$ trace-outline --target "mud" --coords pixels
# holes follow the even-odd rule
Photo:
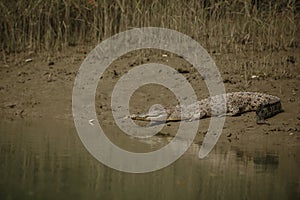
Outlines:
[[[268,119],[269,125],[257,125],[255,121],[255,113],[248,113],[235,117],[227,117],[225,125],[219,142],[230,145],[250,145],[292,146],[299,149],[300,139],[300,48],[272,52],[277,59],[264,62],[268,52],[251,53],[252,56],[231,54],[222,55],[215,52],[211,53],[220,71],[227,92],[240,91],[249,91],[266,93],[281,97],[284,112]],[[39,55],[23,53],[5,58],[7,62],[1,62],[0,69],[0,119],[4,121],[11,121],[23,119],[30,120],[41,119],[45,120],[56,119],[73,123],[72,112],[72,89],[76,74],[81,64],[89,50],[82,50],[82,47],[74,47],[54,57],[44,57]],[[113,88],[119,78],[135,66],[146,63],[161,63],[172,67],[187,78],[200,98],[205,98],[209,96],[203,77],[188,63],[182,58],[167,52],[156,52],[148,51],[144,53],[134,52],[123,56],[112,64],[99,80],[96,98],[96,104],[98,119],[105,129],[114,130],[122,134],[113,119],[110,106],[110,99]],[[130,103],[130,113],[141,113],[147,111],[152,104],[159,103],[165,105],[177,105],[176,97],[167,89],[157,85],[146,85],[137,90],[132,97]],[[210,119],[202,119],[195,143],[201,144],[209,123]],[[158,134],[162,136],[174,136],[178,127],[178,123],[170,123]]]

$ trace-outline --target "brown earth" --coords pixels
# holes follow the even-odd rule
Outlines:
[[[281,98],[284,112],[268,119],[269,125],[256,125],[255,120],[255,113],[247,113],[237,117],[227,117],[220,143],[237,145],[254,144],[262,147],[266,145],[276,146],[280,145],[299,148],[300,136],[300,48],[271,52],[271,59],[269,59],[270,52],[230,54],[223,55],[216,52],[211,53],[221,73],[227,92],[238,91],[253,91],[271,94]],[[0,116],[1,120],[10,121],[18,120],[55,119],[72,123],[72,89],[76,74],[82,62],[89,51],[81,47],[74,47],[54,57],[45,58],[40,55],[23,53],[16,56],[6,57],[6,63],[2,62],[0,66]],[[168,65],[182,73],[193,86],[199,98],[208,98],[208,92],[202,77],[193,69],[191,65],[181,58],[167,52],[147,51],[127,54],[115,61],[103,75],[99,82],[96,96],[98,119],[105,129],[114,130],[114,132],[122,133],[113,121],[110,106],[110,99],[114,84],[130,69],[140,64],[147,63],[160,63]],[[130,102],[130,108],[132,113],[147,111],[152,104],[157,103],[168,105],[177,105],[173,94],[165,88],[155,85],[147,85],[136,91]],[[195,142],[200,144],[205,134],[210,119],[203,119]],[[179,123],[170,123],[161,131],[161,135],[175,135]]]

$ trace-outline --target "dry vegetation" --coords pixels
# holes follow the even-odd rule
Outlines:
[[[187,1],[183,0],[134,0],[130,1],[120,0],[103,0],[99,1],[91,0],[30,0],[26,1],[20,0],[13,1],[3,0],[0,3],[0,22],[1,26],[0,45],[0,62],[7,63],[7,55],[15,56],[21,52],[42,54],[45,59],[56,55],[71,46],[86,46],[93,47],[101,41],[119,32],[138,27],[153,26],[173,29],[189,35],[196,40],[215,56],[221,56],[219,65],[231,65],[239,68],[237,73],[242,75],[247,72],[249,74],[260,74],[268,75],[268,71],[273,71],[273,66],[285,64],[290,60],[294,61],[294,57],[279,58],[277,52],[299,47],[299,29],[300,3],[295,0],[235,0],[231,1],[209,0],[200,1],[196,0]],[[284,67],[279,75],[286,73]],[[250,71],[256,69],[255,73]]]
[[[284,1],[280,0],[264,1],[254,0],[235,0],[231,1],[209,0],[202,1],[196,0],[187,1],[183,0],[134,0],[130,1],[120,0],[103,0],[99,1],[91,0],[30,0],[26,1],[20,0],[13,1],[3,0],[0,3],[0,21],[1,27],[0,46],[1,50],[7,53],[29,50],[40,51],[58,51],[67,46],[96,43],[117,33],[134,27],[155,26],[178,30],[194,38],[207,48],[223,53],[244,51],[248,49],[256,51],[283,49],[296,46],[297,19],[299,15],[296,0]]]

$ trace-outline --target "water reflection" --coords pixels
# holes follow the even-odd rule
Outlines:
[[[119,172],[109,168],[99,163],[86,151],[78,138],[73,125],[59,122],[15,122],[13,123],[1,123],[0,146],[0,199],[127,199],[263,199],[300,199],[300,189],[299,156],[294,151],[287,148],[269,149],[244,149],[240,147],[217,145],[207,158],[200,161],[197,157],[199,149],[197,145],[192,146],[186,154],[172,165],[159,171],[145,174],[131,174]],[[153,143],[146,144],[146,148],[153,148]]]

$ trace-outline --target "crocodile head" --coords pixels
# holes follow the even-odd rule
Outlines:
[[[180,109],[180,107],[176,107],[172,109],[165,108],[160,106],[153,106],[155,107],[151,107],[148,113],[144,114],[133,114],[128,117],[134,120],[144,121],[163,122],[173,122],[182,120]]]
[[[168,121],[168,117],[170,116],[170,113],[169,113],[163,109],[156,109],[154,110],[150,110],[148,113],[144,114],[134,114],[129,116],[130,118],[134,120],[145,121],[149,121],[164,122]]]

